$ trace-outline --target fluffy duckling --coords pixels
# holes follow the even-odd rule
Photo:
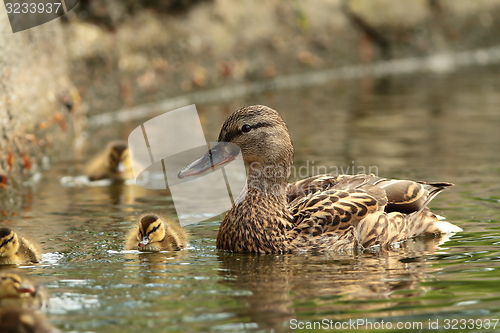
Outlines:
[[[247,188],[235,202],[222,221],[217,238],[217,249],[242,253],[281,253],[311,251],[349,251],[374,247],[389,247],[393,244],[422,234],[436,234],[462,231],[458,226],[440,220],[427,207],[428,203],[439,193],[453,184],[443,182],[437,183],[427,183],[404,180],[392,180],[370,175],[322,175],[309,178],[292,184],[287,184],[293,161],[294,150],[286,124],[276,111],[266,106],[259,105],[241,108],[230,115],[222,125],[217,142],[224,143],[214,145],[205,155],[180,171],[177,177],[182,178],[202,173],[215,167],[233,161],[239,152],[228,149],[224,142],[230,142],[239,146],[244,160],[248,165]]]
[[[5,227],[0,227],[0,265],[19,264],[37,263],[41,260],[39,248],[36,244],[22,236],[17,234],[16,232],[9,228]]]
[[[94,181],[109,178],[119,180],[124,180],[132,178],[132,174],[129,157],[127,143],[124,141],[111,141],[106,147],[106,148],[93,158],[87,165],[85,171],[86,176],[88,177],[90,181]]]
[[[39,309],[46,305],[48,297],[46,289],[41,285],[33,283],[27,276],[11,271],[0,271],[0,307],[15,306],[35,309]]]
[[[34,310],[12,307],[0,309],[0,333],[59,333],[60,331],[50,326],[47,322],[44,316],[33,311]]]
[[[177,221],[159,216],[151,213],[148,213],[141,216],[137,224],[132,228],[128,234],[125,246],[126,250],[153,251],[174,251],[186,248],[188,236],[186,232]]]

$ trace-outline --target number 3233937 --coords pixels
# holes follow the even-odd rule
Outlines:
[[[28,13],[32,14],[39,13],[39,14],[46,13],[50,14],[51,13],[59,13],[60,8],[62,12],[61,3],[39,3],[33,2],[31,3],[5,3],[7,13],[10,14],[28,14]]]

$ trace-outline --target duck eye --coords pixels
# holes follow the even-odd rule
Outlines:
[[[245,133],[249,132],[252,128],[250,125],[246,124],[242,126],[241,131]]]

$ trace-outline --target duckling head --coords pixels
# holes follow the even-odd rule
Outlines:
[[[10,256],[15,255],[19,248],[19,240],[17,235],[14,231],[9,228],[5,227],[0,227],[0,257],[6,257]]]
[[[161,242],[165,237],[166,233],[164,225],[162,219],[155,215],[146,215],[141,218],[139,225],[139,229],[137,237],[138,241],[139,241],[138,246],[140,248],[144,248],[149,244],[157,242]]]
[[[227,142],[235,144],[240,148],[244,161],[250,164],[250,168],[261,170],[268,166],[282,166],[286,169],[281,171],[287,173],[293,159],[293,147],[286,124],[276,111],[266,106],[256,105],[241,108],[231,114],[222,125],[218,139],[218,143],[203,156],[180,171],[177,177],[182,178],[200,174],[211,168],[228,163],[235,159],[239,152],[233,145],[222,144]]]
[[[122,174],[127,171],[128,165],[129,164],[127,143],[123,141],[114,141],[109,143],[108,148],[108,160],[109,170],[115,173]]]
[[[0,299],[5,298],[18,298],[25,295],[35,295],[36,289],[34,285],[24,279],[19,275],[15,273],[9,271],[0,273]]]

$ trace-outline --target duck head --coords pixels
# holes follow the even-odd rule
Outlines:
[[[229,163],[236,158],[240,150],[244,161],[249,164],[250,170],[259,170],[261,175],[265,171],[273,177],[273,171],[280,167],[282,176],[287,179],[293,157],[293,148],[288,130],[285,123],[276,111],[266,106],[256,105],[239,109],[231,114],[222,125],[217,142],[205,155],[193,162],[178,173],[179,179],[200,174],[212,168]],[[239,149],[234,149],[236,144]]]

